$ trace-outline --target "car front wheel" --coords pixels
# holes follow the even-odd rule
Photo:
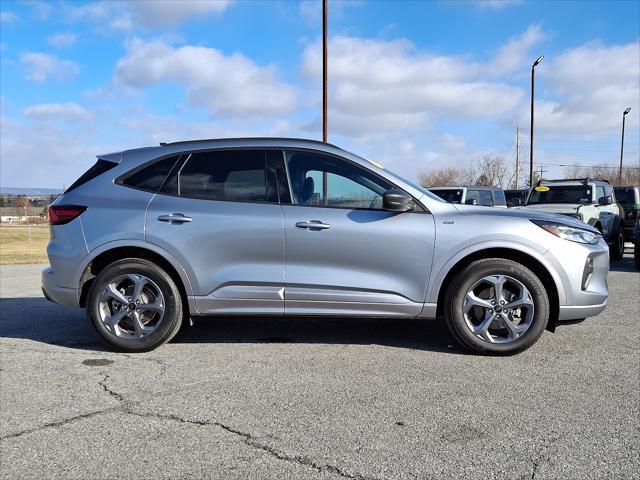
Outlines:
[[[613,239],[613,242],[610,247],[610,258],[613,260],[622,260],[624,253],[624,231],[622,225],[619,225],[616,234]]]
[[[504,259],[494,258],[474,261],[455,275],[446,292],[445,316],[448,327],[455,338],[466,348],[476,353],[491,355],[506,355],[520,352],[528,348],[538,340],[547,326],[550,309],[548,295],[541,281],[531,270],[516,262]]]
[[[151,350],[168,341],[176,334],[182,323],[183,309],[181,296],[175,283],[167,273],[152,262],[146,260],[130,258],[118,261],[108,266],[99,273],[92,283],[87,300],[87,313],[92,326],[100,338],[114,349],[129,352],[142,352]]]

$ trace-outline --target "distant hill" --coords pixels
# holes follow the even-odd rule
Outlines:
[[[48,188],[27,188],[5,187],[0,187],[0,195],[25,195],[29,196],[42,195],[51,195],[58,194],[62,193],[62,189]]]

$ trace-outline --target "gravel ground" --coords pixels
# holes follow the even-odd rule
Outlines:
[[[545,333],[536,346],[520,355],[504,358],[477,357],[461,351],[440,322],[407,320],[227,318],[204,320],[184,329],[173,342],[151,353],[132,355],[110,352],[96,339],[82,312],[48,303],[40,294],[39,265],[0,266],[0,478],[230,478],[309,479],[475,478],[640,478],[640,277],[629,255],[612,266],[610,306],[604,313],[581,324],[561,326],[555,334]]]

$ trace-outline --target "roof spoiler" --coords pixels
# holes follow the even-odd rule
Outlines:
[[[103,154],[100,154],[96,156],[99,160],[104,160],[113,163],[119,163],[122,161],[123,153],[121,150],[120,152],[116,152]]]

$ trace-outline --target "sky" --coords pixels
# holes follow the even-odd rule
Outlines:
[[[487,155],[500,156],[515,167],[516,127],[520,127],[520,162],[528,166],[531,62],[541,54],[545,58],[536,68],[535,164],[547,170],[544,176],[562,178],[565,165],[618,165],[622,112],[627,108],[624,163],[640,166],[640,1],[520,1],[516,0],[436,1],[329,0],[329,141],[415,180],[426,169],[455,165],[470,165]],[[249,136],[280,136],[322,139],[321,1],[235,1],[147,0],[83,2],[79,1],[0,1],[0,187],[62,187],[71,183],[103,153],[185,139]]]

